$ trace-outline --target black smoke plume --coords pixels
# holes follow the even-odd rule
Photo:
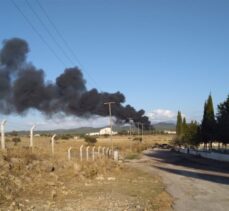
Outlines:
[[[44,71],[35,67],[26,61],[26,58],[29,51],[29,47],[26,41],[18,38],[14,38],[9,40],[4,40],[2,49],[0,51],[0,113],[8,114],[13,113],[24,114],[30,108],[36,109],[42,112],[46,115],[51,116],[56,113],[61,112],[67,115],[75,115],[81,117],[86,117],[90,115],[96,115],[105,116],[109,115],[108,108],[104,103],[110,101],[115,102],[112,106],[112,115],[116,117],[119,121],[128,122],[130,117],[135,122],[143,122],[146,128],[148,128],[150,124],[148,117],[144,116],[144,110],[136,111],[131,105],[124,106],[125,96],[119,92],[114,93],[98,92],[97,89],[87,90],[86,86],[86,82],[80,69],[76,67],[65,69],[64,73],[57,77],[55,83],[47,83],[44,78],[45,76]]]

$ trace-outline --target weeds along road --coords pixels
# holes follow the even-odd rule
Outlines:
[[[143,157],[139,160],[131,161],[131,164],[148,172],[157,173],[161,176],[167,188],[167,191],[171,194],[174,199],[174,210],[181,211],[224,211],[229,209],[229,163],[216,161],[194,157],[190,155],[185,155],[168,150],[158,149],[151,149],[144,152]]]

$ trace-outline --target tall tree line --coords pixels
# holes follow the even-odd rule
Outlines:
[[[177,137],[175,143],[181,145],[192,145],[197,146],[203,142],[205,149],[208,143],[210,150],[212,147],[212,143],[216,141],[225,145],[229,143],[229,95],[224,102],[220,103],[217,107],[217,114],[215,115],[212,96],[211,97],[211,93],[208,98],[204,104],[204,111],[202,120],[200,125],[195,121],[191,121],[188,125],[184,116],[182,119],[181,111],[178,111],[177,118],[177,122],[176,129]]]

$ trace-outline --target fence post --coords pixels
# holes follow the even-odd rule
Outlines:
[[[86,149],[86,156],[87,162],[89,159],[89,148],[91,147],[87,146]]]
[[[30,146],[32,149],[33,152],[33,132],[35,128],[35,125],[33,125],[30,130]]]
[[[105,156],[105,147],[103,147],[102,150],[103,156]]]
[[[70,162],[71,158],[71,151],[72,147],[69,147],[68,150],[68,159]]]
[[[94,162],[95,159],[95,146],[93,146],[92,151],[92,158]]]
[[[54,143],[56,135],[57,134],[54,134],[51,139],[52,153],[52,157],[54,154]]]
[[[81,145],[80,148],[80,159],[82,162],[83,158],[83,149],[84,145]]]
[[[116,150],[114,152],[114,160],[117,161],[119,160],[119,152],[120,151]]]

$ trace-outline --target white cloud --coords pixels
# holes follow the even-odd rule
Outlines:
[[[102,127],[109,124],[109,121],[107,117],[93,116],[92,116],[88,118],[82,118],[76,117],[70,116],[72,117],[55,117],[51,119],[44,120],[39,122],[36,122],[37,128],[41,129],[41,130],[60,129],[67,129],[85,127]]]
[[[168,121],[176,121],[176,119],[177,113],[167,109],[157,109],[153,110],[154,111],[148,113],[148,116],[152,123]]]
[[[0,122],[2,119],[6,119],[7,121],[6,127],[6,131],[19,130],[29,130],[31,126],[35,124],[37,130],[46,130],[63,129],[67,129],[83,127],[103,127],[109,125],[109,117],[93,116],[83,118],[72,116],[68,116],[59,114],[52,117],[53,118],[48,118],[42,115],[40,112],[36,111],[30,111],[27,115],[23,116],[15,115],[0,115]],[[115,118],[113,116],[113,123],[115,122]]]

